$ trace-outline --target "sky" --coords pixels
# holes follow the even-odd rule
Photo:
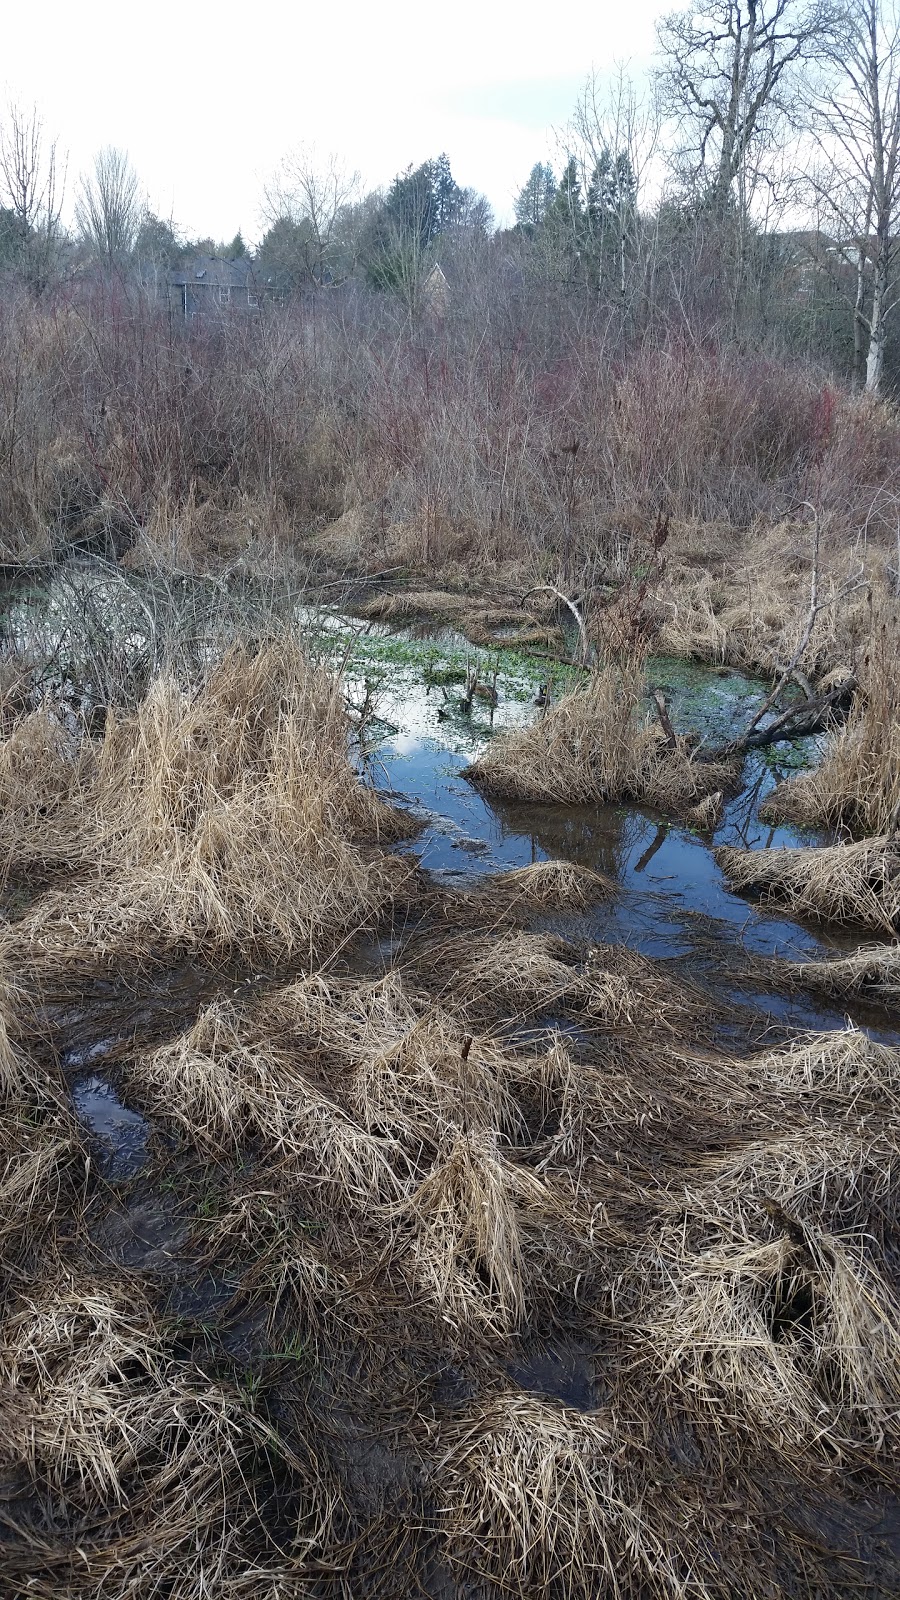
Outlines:
[[[152,210],[175,221],[189,234],[229,240],[239,227],[249,242],[260,237],[262,189],[287,151],[303,143],[341,156],[369,188],[386,185],[397,172],[447,150],[456,181],[487,194],[499,222],[510,221],[513,200],[535,162],[559,154],[553,130],[564,127],[587,75],[627,62],[639,76],[653,50],[655,18],[672,6],[649,0],[612,5],[608,0],[571,0],[563,13],[513,0],[392,0],[305,4],[160,1],[140,6],[119,0],[45,0],[41,6],[7,6],[3,25],[5,100],[37,105],[47,128],[68,154],[68,214],[77,176],[105,143],[128,151]]]

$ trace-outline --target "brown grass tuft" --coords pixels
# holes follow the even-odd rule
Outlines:
[[[396,1213],[400,1247],[415,1285],[431,1300],[456,1337],[469,1327],[506,1335],[521,1323],[526,1307],[527,1272],[521,1227],[523,1212],[533,1208],[545,1217],[553,1214],[553,1198],[543,1182],[526,1168],[515,1164],[502,1154],[493,1135],[458,1136],[438,1157],[432,1169]]]
[[[765,814],[811,826],[844,826],[857,835],[881,835],[897,832],[900,819],[900,620],[895,612],[875,620],[860,689],[847,722],[830,740],[820,766],[781,785],[766,802]]]
[[[732,888],[740,892],[753,891],[763,898],[787,905],[796,914],[828,921],[852,922],[890,934],[900,926],[900,839],[883,836],[854,843],[814,848],[792,848],[751,851],[723,845],[714,854]]]
[[[727,765],[697,761],[681,741],[671,749],[641,707],[643,677],[640,669],[606,667],[595,672],[585,687],[572,691],[526,729],[515,730],[495,740],[464,774],[488,793],[513,801],[576,804],[606,803],[625,799],[679,812],[704,796],[733,785],[737,773]]]
[[[443,919],[455,924],[480,925],[487,923],[520,923],[543,911],[577,912],[609,899],[619,891],[613,879],[586,867],[562,860],[549,860],[487,876],[469,890],[458,892],[443,901],[440,908]]]
[[[7,936],[14,948],[45,964],[164,956],[176,950],[266,952],[276,959],[320,960],[326,948],[366,925],[389,904],[406,868],[373,848],[402,831],[396,816],[360,783],[348,760],[346,723],[339,689],[331,679],[311,667],[297,646],[285,639],[254,654],[236,648],[215,668],[199,692],[189,696],[171,678],[161,677],[132,716],[108,715],[105,735],[79,789],[80,823],[73,848],[93,864],[93,880],[42,899]]]
[[[797,983],[808,985],[839,998],[866,998],[889,1007],[900,1006],[900,944],[883,944],[863,946],[850,955],[817,962],[803,962],[796,967]]]

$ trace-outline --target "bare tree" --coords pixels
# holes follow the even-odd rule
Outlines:
[[[96,156],[92,173],[81,178],[76,201],[76,221],[83,241],[110,266],[120,265],[133,249],[144,211],[138,179],[126,153],[107,145]]]
[[[776,146],[785,122],[793,122],[798,73],[804,63],[821,56],[834,32],[835,11],[831,0],[699,0],[689,9],[668,15],[657,25],[661,55],[660,84],[665,101],[681,132],[678,156],[695,183],[700,180],[713,211],[723,216],[734,201],[745,208],[765,152]]]
[[[56,140],[47,140],[41,117],[36,107],[27,108],[13,103],[0,124],[0,195],[16,237],[17,262],[31,287],[38,292],[45,287],[59,240],[59,225],[65,185],[65,173],[59,170]]]
[[[285,157],[276,176],[265,191],[263,218],[271,225],[288,218],[298,228],[298,245],[302,253],[305,274],[311,282],[320,284],[328,280],[335,231],[344,210],[358,199],[360,180],[358,172],[348,170],[337,155],[331,154],[320,156],[312,145],[302,145]]]
[[[900,208],[900,0],[852,0],[830,54],[834,73],[814,104],[813,121],[822,154],[809,179],[815,197],[817,220],[826,237],[826,256],[836,254],[853,289],[854,383],[860,385],[865,358],[865,388],[876,394],[881,387],[890,317],[899,297],[895,276],[896,235]]]
[[[643,256],[640,202],[657,149],[659,133],[658,101],[655,94],[640,93],[621,65],[607,81],[591,74],[584,87],[563,140],[568,158],[574,155],[580,168],[584,198],[584,245],[593,269],[592,273],[598,292],[608,284],[615,294],[624,324],[638,290]]]

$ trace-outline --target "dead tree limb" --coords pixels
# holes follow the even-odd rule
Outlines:
[[[651,691],[651,696],[655,706],[658,718],[668,746],[674,749],[677,741],[676,734],[670,719],[663,694],[658,688]]]
[[[531,595],[538,592],[548,592],[553,594],[571,613],[578,627],[581,646],[581,666],[590,667],[593,653],[587,634],[585,625],[581,613],[574,601],[569,598],[553,585],[544,584],[534,586],[522,596],[521,604],[524,604]]]
[[[799,664],[810,641],[817,617],[823,610],[866,584],[862,563],[859,571],[838,591],[825,600],[819,600],[819,566],[821,533],[818,512],[809,504],[814,520],[813,555],[809,609],[798,643],[786,667],[782,670],[772,691],[753,715],[743,733],[720,753],[725,757],[739,753],[754,745],[773,742],[771,737],[761,740],[753,736],[760,722],[776,703],[787,684],[798,672]],[[813,710],[811,705],[802,709]]]
[[[835,720],[835,714],[842,709],[841,703],[849,699],[857,687],[857,678],[852,674],[830,690],[814,696],[811,700],[797,703],[789,707],[764,729],[756,728],[745,734],[737,741],[716,752],[715,759],[723,759],[751,748],[760,748],[786,738],[798,738],[825,731]]]

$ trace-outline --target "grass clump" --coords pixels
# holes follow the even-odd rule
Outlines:
[[[723,845],[714,853],[732,889],[759,894],[763,899],[785,905],[798,915],[826,921],[849,922],[890,934],[900,928],[900,838],[884,836],[851,843],[813,848],[792,848],[752,851]]]
[[[102,1284],[63,1280],[41,1288],[6,1319],[0,1343],[0,1374],[11,1406],[0,1453],[18,1491],[16,1538],[7,1547],[3,1565],[11,1592],[86,1600],[100,1593],[119,1599],[164,1593],[178,1600],[201,1594],[264,1593],[315,1543],[315,1529],[328,1509],[327,1489],[311,1460],[301,1461],[240,1396],[202,1371],[173,1360],[155,1328],[150,1307],[134,1285],[113,1289]],[[289,1463],[304,1508],[282,1554],[265,1546],[265,1500],[273,1498],[275,1460]]]
[[[359,782],[348,758],[346,719],[335,681],[310,666],[299,647],[285,637],[254,652],[242,646],[228,652],[193,694],[164,674],[132,714],[109,714],[103,739],[83,754],[72,784],[79,815],[71,848],[83,871],[79,883],[43,898],[7,936],[18,951],[47,964],[164,957],[175,951],[265,953],[276,960],[320,958],[326,947],[369,922],[390,903],[404,869],[376,847],[402,830],[395,815]]]
[[[503,799],[536,803],[594,804],[628,800],[678,812],[697,803],[702,797],[733,785],[737,773],[728,765],[698,761],[682,739],[672,746],[642,708],[643,674],[641,668],[604,666],[595,672],[584,687],[571,691],[529,727],[513,731],[495,740],[464,773],[480,788]]]
[[[544,912],[578,912],[609,899],[619,891],[615,882],[603,874],[578,864],[560,860],[547,860],[488,876],[469,891],[445,898],[440,908],[443,919],[454,923],[477,924],[520,924]]]
[[[900,1005],[900,944],[864,945],[848,956],[813,962],[801,962],[796,969],[796,981],[842,999],[865,998],[890,1006]]]
[[[884,610],[873,622],[860,687],[846,724],[830,738],[821,764],[780,786],[766,803],[765,810],[769,816],[810,826],[845,827],[856,836],[895,834],[900,823],[900,627],[898,612]]]

